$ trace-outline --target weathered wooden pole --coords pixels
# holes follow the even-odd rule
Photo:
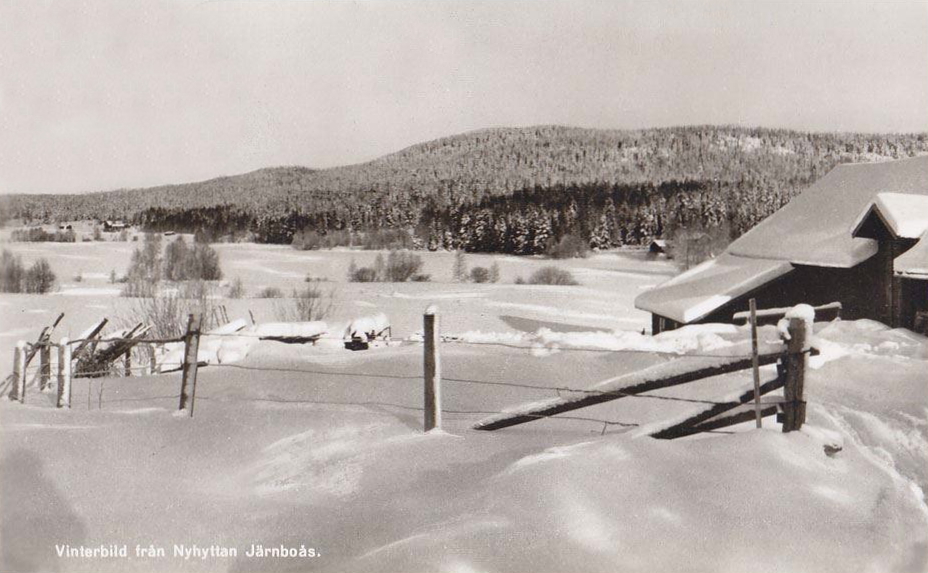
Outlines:
[[[807,329],[809,324],[802,318],[790,317],[788,326],[789,338],[787,342],[787,355],[784,359],[786,382],[784,387],[783,422],[782,428],[784,432],[798,431],[805,421],[806,411],[806,405],[804,399],[804,383],[805,371],[808,360]]]
[[[151,374],[155,374],[158,372],[157,359],[157,354],[156,349],[154,344],[148,344],[147,346],[149,358],[149,369]]]
[[[17,400],[23,404],[25,396],[26,368],[26,343],[23,341],[18,341],[15,347],[14,352],[13,390],[9,396],[11,400]]]
[[[182,371],[182,384],[179,407],[180,410],[189,409],[189,415],[193,416],[198,359],[198,347],[200,331],[200,317],[198,313],[189,314],[187,331],[184,338],[185,348],[184,361]]]
[[[762,428],[762,413],[760,387],[759,356],[758,355],[758,341],[756,307],[756,300],[752,297],[749,301],[752,348],[752,364],[754,388],[755,418],[757,428]]]
[[[438,310],[436,306],[432,305],[427,308],[424,315],[424,431],[427,432],[433,429],[441,429],[441,371],[439,347],[440,341]]]
[[[60,340],[58,350],[58,384],[57,407],[62,408],[66,407],[70,409],[71,403],[71,349],[69,339],[65,337]]]
[[[42,342],[39,351],[39,388],[40,392],[45,392],[50,385],[51,373],[51,349],[50,342],[46,340]]]
[[[131,349],[125,353],[124,358],[124,377],[132,377],[132,366]]]

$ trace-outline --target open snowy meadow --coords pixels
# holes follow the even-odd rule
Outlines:
[[[279,299],[255,298],[265,288],[301,289],[308,274],[335,297],[328,338],[318,345],[257,341],[237,350],[236,361],[214,361],[199,370],[194,417],[177,416],[180,373],[74,380],[71,409],[55,409],[54,395],[30,386],[24,403],[0,400],[0,570],[5,571],[561,571],[927,571],[928,552],[928,338],[870,321],[816,322],[806,389],[808,421],[801,431],[785,435],[772,417],[757,431],[751,423],[679,440],[652,440],[647,433],[704,408],[708,402],[751,388],[750,369],[492,432],[473,431],[474,423],[512,407],[569,395],[601,381],[687,357],[685,353],[740,353],[749,346],[749,329],[727,325],[690,327],[649,337],[649,315],[632,307],[635,296],[677,274],[673,263],[635,251],[606,252],[564,261],[492,255],[466,255],[469,267],[499,264],[498,284],[453,281],[454,253],[421,252],[430,282],[348,283],[348,267],[372,265],[376,251],[301,251],[270,245],[218,244],[225,283],[241,278],[244,298],[223,298],[228,286],[215,289],[230,318],[274,323]],[[58,277],[57,291],[47,295],[4,294],[0,300],[0,371],[10,374],[17,340],[33,341],[61,312],[65,314],[53,337],[76,337],[103,316],[119,327],[133,320],[133,304],[109,278],[125,274],[135,243],[99,242],[70,244],[6,243],[26,264],[45,256]],[[423,434],[423,311],[437,305],[441,332],[443,430]],[[395,342],[356,353],[342,348],[343,324],[379,312],[387,316]],[[516,285],[515,281],[549,263],[572,272],[579,286]],[[761,341],[777,341],[776,329],[763,327]],[[775,366],[764,366],[762,379],[775,375]]]

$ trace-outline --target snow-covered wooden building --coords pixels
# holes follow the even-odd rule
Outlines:
[[[869,318],[894,326],[912,327],[918,314],[928,311],[928,155],[898,161],[840,165],[728,247],[722,255],[704,263],[637,297],[635,307],[652,313],[652,332],[657,333],[691,323],[730,322],[734,313],[747,309],[749,298],[756,298],[759,308],[783,307],[803,302],[818,305],[841,301],[843,318]]]

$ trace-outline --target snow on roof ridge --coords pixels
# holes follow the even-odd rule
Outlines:
[[[850,268],[869,258],[876,251],[868,239],[854,238],[847,229],[867,205],[871,204],[879,193],[928,196],[928,154],[895,161],[861,163],[847,169],[841,169],[845,164],[838,165],[775,213],[761,222],[730,245],[727,252],[740,256],[784,260],[801,264]]]
[[[926,229],[916,245],[895,259],[893,263],[894,274],[902,276],[923,279],[928,279],[928,229]]]

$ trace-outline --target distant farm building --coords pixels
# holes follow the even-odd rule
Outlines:
[[[130,226],[128,224],[122,221],[117,221],[105,220],[103,226],[103,230],[106,232],[117,232],[127,228]]]
[[[656,239],[651,242],[649,249],[649,252],[655,255],[668,253],[668,244],[666,240],[662,239]]]
[[[719,257],[704,263],[637,297],[635,307],[652,313],[652,333],[657,333],[691,323],[732,322],[733,314],[747,309],[749,298],[756,298],[759,308],[785,307],[803,302],[818,305],[841,301],[843,307],[842,316],[849,319],[870,318],[891,326],[913,328],[924,323],[928,307],[928,155],[898,161],[838,166],[776,213],[731,244]]]

